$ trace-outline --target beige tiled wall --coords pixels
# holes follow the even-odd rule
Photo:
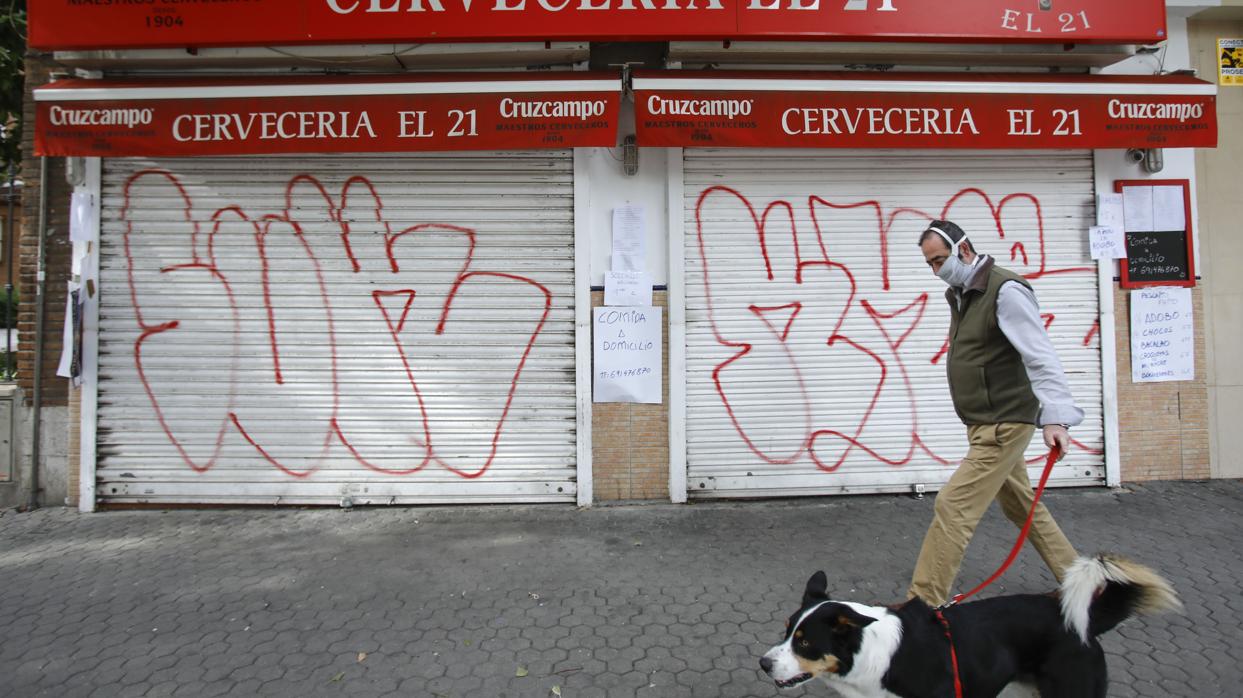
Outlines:
[[[597,501],[641,500],[668,500],[669,461],[668,442],[668,330],[666,325],[662,333],[662,404],[594,403],[592,413],[592,446],[594,497]],[[667,307],[667,294],[661,290],[653,294],[653,305]],[[592,292],[592,307],[603,305],[603,292]],[[667,324],[668,316],[665,312],[664,319]]]
[[[1243,360],[1239,357],[1243,342],[1243,221],[1243,169],[1243,139],[1238,125],[1243,124],[1243,86],[1219,86],[1217,100],[1219,141],[1217,148],[1197,150],[1197,201],[1206,349],[1203,355],[1206,366],[1206,389],[1209,408],[1211,471],[1214,477],[1243,477],[1243,370]],[[1237,3],[1231,20],[1189,21],[1189,34],[1193,64],[1204,79],[1215,80],[1217,60],[1216,38],[1243,38],[1243,3]]]
[[[1173,479],[1199,479],[1209,477],[1208,397],[1204,356],[1204,312],[1201,287],[1194,288],[1192,294],[1195,323],[1196,380],[1153,383],[1135,383],[1131,382],[1129,291],[1115,286],[1115,305],[1121,474],[1122,482]]]

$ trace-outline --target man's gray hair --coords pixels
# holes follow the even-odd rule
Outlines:
[[[919,238],[918,243],[921,247],[927,239],[934,237],[946,242],[947,247],[952,247],[952,242],[962,241],[963,245],[974,254],[977,253],[971,241],[960,227],[951,221],[943,220],[932,220]]]

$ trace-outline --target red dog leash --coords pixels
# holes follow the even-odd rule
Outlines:
[[[1033,503],[1026,520],[1008,557],[990,577],[970,591],[956,595],[947,603],[935,609],[935,615],[943,627],[950,647],[950,653],[956,698],[963,698],[963,692],[956,653],[948,622],[943,614],[943,610],[951,607],[986,588],[1003,574],[1017,557],[1027,538],[1034,516],[1036,508],[1042,495],[1055,463],[1060,459],[1061,450],[1055,443],[1048,454],[1043,472],[1034,494]]]

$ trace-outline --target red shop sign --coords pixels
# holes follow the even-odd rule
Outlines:
[[[620,97],[620,79],[614,75],[579,72],[516,78],[511,74],[421,76],[417,79],[341,78],[273,82],[197,81],[124,83],[92,80],[66,80],[35,89],[36,111],[35,149],[36,155],[121,156],[199,156],[245,154],[494,150],[615,146]]]
[[[951,4],[911,0],[237,0],[229,2],[184,2],[158,0],[29,0],[29,44],[36,49],[98,49],[378,42],[483,41],[732,39],[891,40],[1068,43],[1153,43],[1166,39],[1165,4],[1162,0],[1059,0],[1043,11],[1035,1],[956,0]]]
[[[1215,85],[1187,76],[1167,76],[919,74],[832,74],[800,75],[765,73],[675,72],[639,71],[634,76],[637,140],[643,146],[686,147],[717,147],[1046,149],[1061,148],[1210,147],[1216,146]]]

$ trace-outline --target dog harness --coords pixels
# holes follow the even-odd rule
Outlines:
[[[1034,516],[1035,511],[1052,471],[1054,464],[1060,459],[1061,449],[1055,444],[1049,452],[1038,486],[1034,492],[1033,503],[1025,522],[1009,555],[997,570],[986,580],[968,592],[955,595],[950,601],[935,609],[935,616],[943,627],[950,649],[950,655],[954,684],[954,698],[963,698],[963,690],[955,648],[948,621],[945,617],[943,611],[976,594],[991,584],[1004,573],[1017,557],[1028,535]]]

